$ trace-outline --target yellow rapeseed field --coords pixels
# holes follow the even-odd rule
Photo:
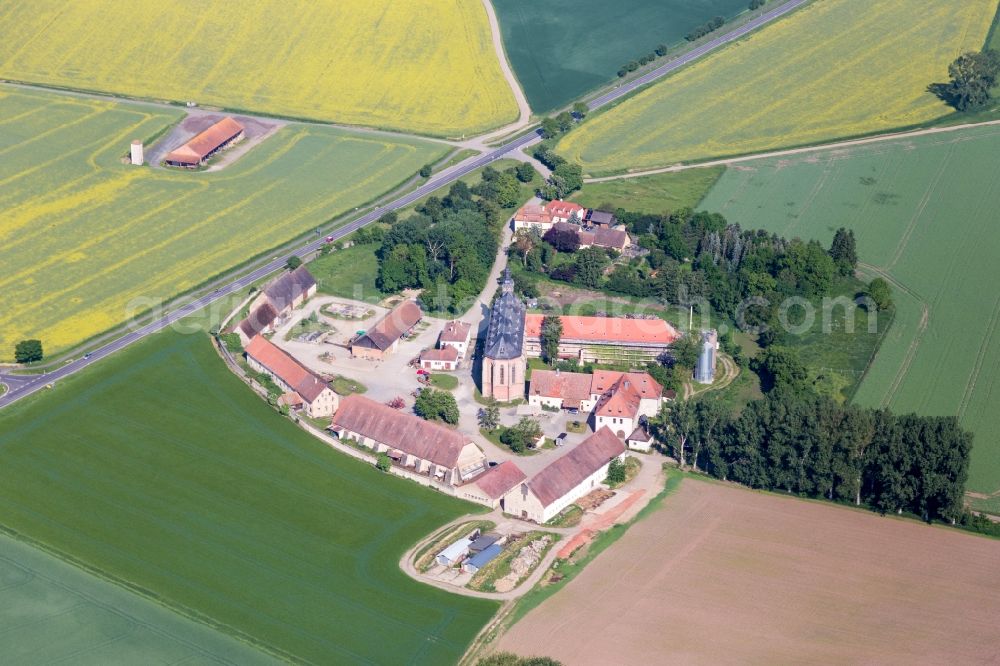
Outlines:
[[[196,102],[245,110],[439,135],[461,135],[489,129],[517,119],[517,105],[496,59],[486,12],[479,0],[230,0],[36,0],[0,3],[0,78],[158,99]]]
[[[818,0],[785,19],[698,62],[582,125],[559,142],[557,150],[569,159],[580,162],[589,174],[639,170],[706,158],[735,155],[811,143],[916,124],[948,114],[949,108],[926,90],[929,84],[947,80],[947,65],[963,51],[981,49],[997,7],[997,0]]]
[[[115,326],[232,267],[312,229],[333,216],[360,205],[413,176],[422,164],[436,161],[448,151],[446,144],[310,125],[289,125],[254,147],[233,164],[218,172],[183,172],[122,164],[132,139],[155,136],[184,115],[178,110],[0,87],[0,295],[0,360],[11,360],[18,339],[40,338],[48,354],[65,349]]]

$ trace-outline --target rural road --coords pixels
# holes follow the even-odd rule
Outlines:
[[[104,344],[85,356],[74,360],[51,372],[35,375],[0,374],[0,381],[10,389],[0,397],[0,409],[5,407],[93,364],[150,335],[158,332],[220,299],[242,290],[266,276],[282,268],[290,256],[304,256],[316,251],[325,243],[324,237],[319,237],[217,289],[196,299],[164,316]],[[438,174],[416,189],[324,235],[332,236],[335,241],[375,221],[387,212],[403,208],[434,191],[478,169],[540,140],[539,129],[532,131],[484,154],[471,157]],[[588,109],[595,110],[612,103],[637,89],[669,74],[703,56],[798,8],[809,0],[791,0],[779,7],[763,14],[743,25],[703,44],[695,49],[589,102]]]

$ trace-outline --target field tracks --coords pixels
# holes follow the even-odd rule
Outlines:
[[[916,300],[921,306],[921,317],[917,329],[891,384],[884,394],[880,402],[880,407],[885,408],[889,406],[893,395],[899,387],[906,376],[913,361],[929,323],[930,311],[930,304],[909,287],[899,281],[884,269],[860,261],[858,267],[864,272],[871,273],[886,280],[894,287]]]
[[[920,201],[909,221],[905,230],[901,236],[894,253],[886,266],[887,271],[891,270],[902,256],[913,232],[937,189],[940,182],[945,173],[954,153],[954,147],[952,143],[945,157],[940,163],[937,172],[926,188]]]

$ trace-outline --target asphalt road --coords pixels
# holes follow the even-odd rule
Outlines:
[[[539,140],[537,129],[487,153],[469,159],[429,180],[425,184],[387,204],[379,207],[339,228],[300,247],[293,252],[279,257],[232,282],[98,348],[85,356],[74,360],[48,373],[36,375],[0,375],[0,383],[6,384],[9,390],[0,399],[0,409],[40,390],[64,377],[71,375],[132,344],[147,336],[160,331],[220,299],[234,293],[241,292],[255,282],[283,267],[290,256],[305,256],[318,250],[325,242],[326,235],[338,240],[377,219],[387,212],[403,208],[434,191],[510,153]],[[742,26],[707,42],[687,53],[589,102],[588,107],[594,110],[611,103],[639,88],[648,84],[733,41],[797,8],[809,0],[793,0],[765,13]]]

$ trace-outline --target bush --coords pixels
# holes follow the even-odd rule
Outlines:
[[[751,0],[749,4],[749,8],[751,11],[759,8],[763,6],[766,2],[766,0]]]
[[[380,453],[377,458],[375,465],[377,469],[383,472],[388,472],[391,468],[392,461],[386,453]]]
[[[218,336],[219,339],[230,353],[235,354],[242,354],[244,350],[239,335],[235,333],[226,333]]]
[[[532,181],[536,173],[531,164],[522,161],[515,169],[515,173],[517,180],[523,183],[528,183]]]
[[[426,164],[421,167],[418,173],[420,177],[424,178],[428,178],[433,174],[433,169],[430,164]]]
[[[458,423],[460,415],[456,400],[452,394],[444,391],[429,389],[424,389],[419,393],[414,406],[414,412],[426,420],[440,420],[453,425]]]
[[[43,360],[43,349],[42,342],[37,339],[27,339],[17,343],[15,347],[15,361],[18,363],[31,363]]]
[[[294,270],[301,266],[303,262],[301,258],[295,255],[293,255],[287,259],[286,263],[286,267],[290,270]]]
[[[626,466],[623,460],[617,458],[612,460],[608,469],[607,484],[612,486],[624,483],[626,479]]]

